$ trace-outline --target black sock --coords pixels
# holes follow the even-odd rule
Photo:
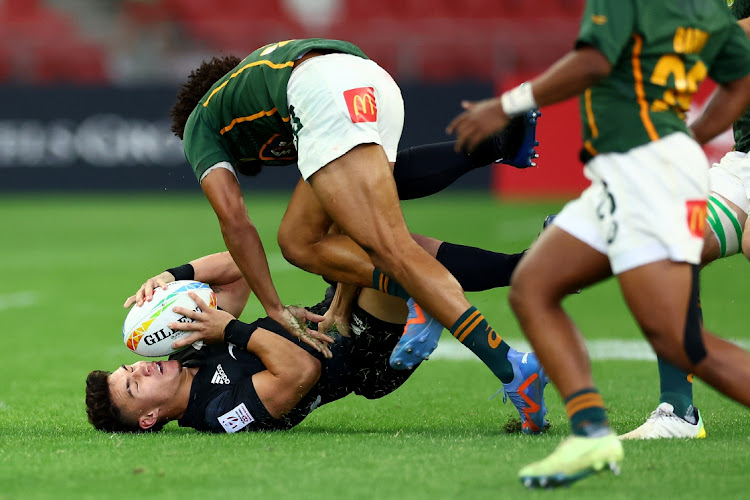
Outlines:
[[[467,246],[443,242],[437,251],[436,259],[454,275],[465,291],[481,291],[499,287],[509,286],[511,276],[523,254],[504,254]]]
[[[414,147],[398,152],[394,168],[394,175],[400,199],[405,200],[420,198],[442,191],[467,172],[487,164],[476,164],[468,154],[454,152],[455,141]]]

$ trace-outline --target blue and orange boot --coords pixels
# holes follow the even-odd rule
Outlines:
[[[443,326],[436,320],[422,309],[411,297],[407,302],[409,311],[403,334],[390,356],[389,362],[392,368],[399,370],[405,370],[414,368],[420,363],[428,358],[438,345],[438,341],[443,331]]]
[[[540,434],[547,423],[545,417],[547,410],[544,400],[544,390],[549,380],[547,376],[534,353],[529,351],[525,353],[510,349],[508,353],[508,359],[513,367],[514,377],[512,381],[503,385],[504,394],[503,401],[507,402],[508,397],[513,402],[521,418],[522,432],[529,434]]]

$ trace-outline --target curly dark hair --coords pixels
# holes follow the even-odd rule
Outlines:
[[[168,422],[164,421],[157,422],[150,429],[143,429],[137,424],[126,422],[122,416],[118,407],[112,402],[108,379],[111,372],[99,370],[94,370],[88,374],[86,381],[86,410],[89,422],[98,430],[106,432],[132,433],[155,432],[159,431]]]
[[[214,57],[209,61],[203,61],[200,67],[190,73],[187,81],[180,89],[177,94],[177,100],[170,111],[172,122],[171,130],[178,138],[183,139],[185,125],[190,115],[202,98],[216,82],[240,63],[241,59],[232,55],[220,57]]]

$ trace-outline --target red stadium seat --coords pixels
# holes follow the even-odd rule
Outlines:
[[[41,0],[4,0],[0,2],[0,16],[9,15],[14,17],[19,16],[27,16],[32,15],[44,9]]]
[[[104,53],[98,47],[82,42],[71,41],[52,45],[46,45],[36,49],[30,77],[33,83],[41,83],[62,82],[80,84],[94,84],[106,82],[107,78]]]
[[[233,18],[221,17],[217,16],[201,20],[191,20],[186,26],[190,34],[205,41],[208,45],[215,49],[228,51],[241,57],[266,44],[297,37],[300,33],[295,33],[289,23],[277,22],[266,20],[238,20]]]
[[[13,60],[13,56],[10,50],[9,50],[0,44],[0,82],[4,82],[12,77],[14,73]]]

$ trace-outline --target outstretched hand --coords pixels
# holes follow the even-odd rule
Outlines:
[[[198,295],[193,292],[189,292],[188,294],[196,304],[199,310],[190,309],[181,307],[174,307],[173,311],[192,320],[192,322],[174,322],[169,324],[168,327],[173,330],[193,332],[188,336],[176,341],[171,346],[176,349],[181,348],[200,340],[206,343],[217,343],[224,342],[224,331],[227,325],[234,317],[228,312],[218,309],[214,309],[207,305]]]
[[[351,314],[349,314],[347,318],[339,314],[333,308],[329,308],[323,316],[323,320],[318,323],[318,333],[327,334],[330,330],[338,333],[345,337],[350,337],[350,320]]]
[[[306,309],[298,306],[287,306],[282,309],[280,318],[273,318],[293,335],[323,354],[327,359],[333,356],[327,344],[335,342],[333,338],[323,333],[311,329],[307,325],[312,322],[318,323],[324,320],[323,316],[312,313]]]
[[[135,303],[139,306],[143,305],[143,303],[152,300],[154,290],[159,287],[166,291],[168,283],[175,281],[174,276],[165,270],[164,272],[147,280],[134,295],[127,298],[123,305],[124,308],[128,308]]]
[[[447,134],[456,134],[457,138],[455,150],[470,153],[485,139],[494,133],[503,129],[508,123],[510,119],[503,110],[500,98],[493,98],[475,102],[465,101],[461,103],[465,111],[453,120],[446,129]]]

